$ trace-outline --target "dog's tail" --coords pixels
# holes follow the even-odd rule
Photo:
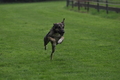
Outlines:
[[[63,20],[61,23],[64,23],[65,19],[64,17]]]

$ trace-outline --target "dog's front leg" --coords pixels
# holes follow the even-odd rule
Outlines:
[[[62,43],[64,39],[63,35],[58,41],[58,44]]]

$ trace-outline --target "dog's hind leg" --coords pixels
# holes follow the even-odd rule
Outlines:
[[[52,61],[53,55],[54,51],[55,53],[56,42],[54,41],[55,42],[51,42],[52,48],[52,50],[50,58]]]
[[[44,40],[44,48],[46,51],[46,46],[49,42],[48,38],[45,37]]]

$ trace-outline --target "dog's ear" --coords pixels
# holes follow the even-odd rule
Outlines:
[[[54,23],[53,22],[53,26],[56,26],[58,24]]]
[[[65,19],[65,18],[63,18],[63,21],[61,22],[63,25],[63,29],[65,25],[64,23]]]
[[[60,23],[63,23],[64,25],[65,18],[62,19],[64,20]]]
[[[53,23],[53,28],[54,30],[57,26],[57,24],[55,23]]]

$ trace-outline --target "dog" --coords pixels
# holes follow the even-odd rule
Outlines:
[[[65,18],[63,18],[63,21],[59,23],[54,23],[52,28],[51,29],[44,38],[44,48],[46,51],[46,46],[50,41],[52,46],[52,51],[50,56],[50,60],[52,60],[53,54],[55,51],[56,46],[57,44],[61,44],[63,42],[64,38],[63,36],[65,32],[64,29],[65,23],[64,25]]]

